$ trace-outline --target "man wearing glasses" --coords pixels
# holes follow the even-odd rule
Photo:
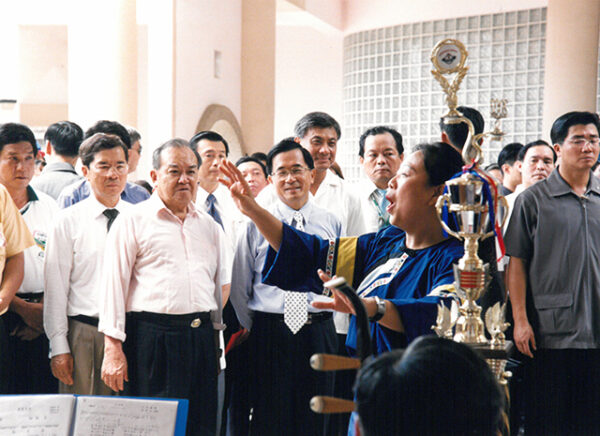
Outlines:
[[[253,223],[248,221],[239,239],[234,260],[231,290],[231,301],[242,326],[249,330],[249,349],[250,405],[253,409],[251,435],[322,435],[324,431],[323,415],[314,414],[309,408],[310,398],[315,395],[331,395],[333,391],[333,374],[314,371],[309,366],[310,356],[315,353],[337,353],[337,340],[331,312],[320,312],[310,306],[310,302],[320,299],[321,289],[316,289],[312,292],[290,292],[262,283],[262,270],[269,245]],[[270,212],[286,223],[306,232],[333,239],[341,235],[341,223],[334,215],[319,207],[308,196],[315,172],[313,160],[310,153],[299,144],[291,140],[283,140],[272,148],[268,155],[269,177],[278,199],[269,206]],[[231,434],[248,434],[246,429],[234,428]],[[248,425],[246,412],[246,422],[236,422],[235,425]]]
[[[526,435],[596,434],[600,425],[600,389],[600,310],[600,252],[597,241],[600,234],[600,180],[593,176],[591,169],[598,158],[600,122],[597,115],[589,112],[569,112],[558,118],[551,128],[551,138],[561,163],[547,179],[540,181],[519,195],[505,236],[507,253],[510,257],[507,279],[514,321],[514,342],[521,353],[530,357],[525,380],[528,389],[526,403]]]

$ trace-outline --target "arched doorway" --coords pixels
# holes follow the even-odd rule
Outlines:
[[[245,154],[245,148],[241,129],[240,125],[232,111],[225,106],[217,104],[211,104],[206,108],[197,125],[195,132],[206,130],[214,131],[223,136],[228,143],[230,150],[229,158],[233,163]]]

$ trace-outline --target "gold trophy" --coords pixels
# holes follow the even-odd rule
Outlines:
[[[458,111],[456,94],[468,68],[464,66],[468,54],[461,41],[446,39],[437,44],[432,52],[431,59],[435,68],[432,73],[446,94],[449,111],[443,118],[445,124],[467,123],[469,132],[462,154],[467,167],[461,176],[447,181],[445,194],[439,197],[436,206],[440,221],[445,231],[456,238],[464,240],[464,255],[454,267],[455,286],[460,302],[460,307],[454,301],[450,309],[440,303],[436,325],[431,328],[440,336],[472,345],[484,355],[499,381],[505,383],[510,374],[504,371],[508,350],[513,345],[505,341],[504,332],[508,326],[504,321],[505,305],[498,303],[485,313],[486,326],[492,340],[486,338],[481,313],[482,309],[476,302],[485,292],[490,280],[489,265],[483,263],[477,254],[480,240],[493,236],[497,216],[506,217],[507,204],[505,198],[497,194],[495,181],[480,170],[479,165],[483,160],[480,143],[486,136],[503,134],[498,127],[498,132],[489,132],[475,135],[472,123]],[[456,76],[451,85],[444,75],[455,73]],[[502,115],[503,102],[497,115]]]

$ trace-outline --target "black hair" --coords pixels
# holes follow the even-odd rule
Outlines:
[[[314,169],[314,162],[310,152],[303,147],[298,143],[292,140],[284,139],[272,147],[267,156],[267,164],[268,172],[272,174],[273,170],[272,164],[275,157],[276,156],[281,153],[286,152],[297,149],[301,151],[304,160],[307,166],[310,170]]]
[[[238,159],[238,160],[235,164],[236,167],[239,167],[241,164],[249,162],[253,162],[259,165],[266,179],[268,176],[267,170],[264,164],[258,159],[251,156],[245,156]]]
[[[102,120],[98,121],[85,132],[84,139],[87,139],[97,133],[101,133],[110,134],[118,136],[128,149],[132,148],[131,147],[131,139],[127,130],[123,125],[115,121]]]
[[[600,121],[597,114],[589,112],[580,112],[574,111],[564,114],[555,120],[552,126],[550,134],[551,138],[553,144],[562,144],[567,136],[570,126],[582,124],[580,125],[594,124],[596,127],[598,132],[600,133]]]
[[[117,135],[101,133],[97,133],[83,141],[79,149],[79,155],[83,165],[89,167],[97,153],[103,150],[107,150],[119,147],[123,149],[125,160],[128,161],[128,149],[121,139]]]
[[[368,363],[360,370],[354,387],[361,426],[365,436],[384,436],[401,435],[428,436],[467,435],[490,436],[496,435],[501,426],[504,397],[499,385],[485,360],[467,345],[434,336],[424,336],[417,339],[405,350],[395,350],[381,355]]]
[[[366,130],[361,136],[359,140],[359,156],[364,158],[364,147],[365,141],[367,137],[387,133],[391,134],[395,142],[398,153],[400,156],[404,152],[403,141],[400,133],[396,130],[390,127],[384,126],[376,126]]]
[[[7,123],[3,124],[0,124],[0,153],[6,144],[15,144],[21,142],[27,142],[31,144],[34,157],[37,155],[38,148],[35,136],[29,127],[23,124],[17,123]]]
[[[323,112],[310,112],[302,117],[296,124],[294,128],[295,135],[299,138],[303,138],[311,128],[333,128],[336,132],[338,141],[341,136],[341,130],[338,122],[328,114]]]
[[[197,145],[199,141],[205,139],[209,141],[216,142],[221,142],[224,144],[226,155],[227,157],[229,154],[229,146],[227,142],[220,134],[213,131],[202,131],[197,133],[190,139],[189,143],[192,148],[198,151],[198,147]]]
[[[153,188],[151,184],[145,180],[141,179],[134,181],[133,183],[144,188],[145,189],[151,194],[153,193]]]
[[[440,130],[446,133],[451,144],[457,148],[462,150],[467,139],[469,131],[467,123],[462,122],[455,124],[445,123],[444,118],[440,118]],[[474,128],[474,134],[479,134],[483,132],[485,123],[483,118],[480,112],[472,107],[460,106],[456,109],[462,113],[464,117],[470,120]]]
[[[540,140],[533,141],[527,144],[520,149],[517,156],[517,160],[522,163],[528,150],[533,147],[541,146],[545,146],[549,148],[552,152],[553,156],[553,162],[556,163],[557,155],[553,147],[544,140],[538,139]]]
[[[136,142],[141,140],[141,134],[135,128],[128,126],[127,128],[128,134],[129,132],[130,140],[132,145]]]
[[[61,121],[50,125],[47,129],[44,136],[44,141],[49,141],[54,151],[57,155],[69,157],[76,157],[78,154],[80,146],[83,140],[83,131],[80,126],[73,122],[69,121]]]
[[[202,163],[202,160],[199,154],[195,148],[190,146],[190,145],[186,140],[179,138],[175,138],[169,140],[162,144],[157,148],[153,151],[152,160],[152,166],[154,170],[159,170],[161,166],[161,158],[162,152],[168,149],[173,148],[189,148],[194,154],[196,158],[198,163],[197,167],[199,168]]]
[[[420,151],[423,155],[423,160],[425,169],[428,175],[430,186],[439,186],[463,169],[464,162],[460,154],[451,146],[442,142],[435,142],[433,143],[425,143],[417,145],[413,148],[413,152]]]
[[[523,148],[523,144],[516,142],[510,143],[503,147],[498,156],[497,162],[499,166],[502,173],[504,174],[502,167],[505,163],[511,166],[518,160],[519,151]]]
[[[250,157],[257,159],[260,161],[266,166],[267,156],[265,153],[261,152],[255,152],[250,155]]]
[[[484,171],[488,172],[492,170],[500,170],[500,168],[498,164],[496,163],[490,163],[490,164],[485,167],[484,166]]]

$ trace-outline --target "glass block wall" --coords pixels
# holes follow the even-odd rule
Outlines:
[[[344,40],[343,116],[342,137],[337,159],[343,169],[347,179],[356,180],[362,175],[357,156],[359,137],[364,130],[378,124],[390,125],[398,129],[404,137],[405,148],[409,148],[420,142],[440,139],[439,119],[447,110],[441,88],[431,74],[430,54],[436,43],[445,38],[455,38],[463,42],[469,53],[467,64],[470,68],[458,92],[459,105],[473,106],[480,111],[486,120],[486,130],[491,130],[493,122],[490,116],[490,98],[504,98],[508,100],[508,117],[502,121],[502,126],[507,135],[502,143],[488,142],[485,149],[485,162],[494,162],[503,144],[516,141],[525,143],[541,137],[546,17],[546,8],[525,10],[407,24],[359,32],[346,36]]]

